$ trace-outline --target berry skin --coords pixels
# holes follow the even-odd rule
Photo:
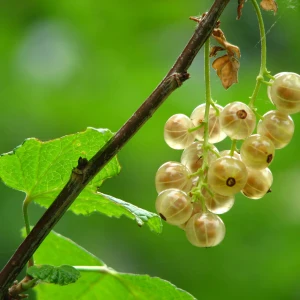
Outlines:
[[[268,87],[268,96],[271,101],[276,107],[278,110],[283,112],[287,114],[292,114],[296,113],[300,111],[300,75],[295,73],[287,72],[283,72],[275,75],[274,81],[270,81],[274,84]]]
[[[248,177],[247,182],[245,186],[242,190],[241,192],[247,197],[251,199],[259,199],[261,198],[269,191],[273,181],[273,177],[271,172],[268,168],[261,170],[257,170],[248,168]]]
[[[263,120],[260,120],[258,124],[257,129],[258,134],[268,137],[273,143],[276,149],[280,149],[284,147],[289,143],[292,138],[294,131],[294,122],[290,116],[282,112],[275,110],[273,110],[268,112],[263,116]]]
[[[209,130],[209,137],[208,141],[212,144],[217,143],[225,139],[226,138],[226,134],[221,130],[219,121],[219,117],[217,114],[216,110],[211,106],[210,105],[209,115],[208,128],[209,126],[208,132]],[[202,124],[204,120],[205,108],[206,104],[201,104],[194,109],[190,117],[195,127],[200,125]],[[199,141],[203,141],[204,139],[204,127],[202,126],[201,128],[196,131],[196,137]],[[216,104],[216,106],[219,110],[220,113],[223,109],[221,106]]]
[[[233,195],[227,196],[220,195],[215,193],[214,193],[213,197],[206,189],[202,189],[202,194],[205,199],[205,204],[208,210],[213,213],[216,214],[222,214],[227,212],[231,209],[234,204],[235,199]]]
[[[231,156],[230,154],[231,150],[224,150],[220,152],[220,155],[221,157],[226,156]],[[238,152],[234,151],[233,156],[234,157],[240,160],[241,160],[240,154]]]
[[[192,186],[192,182],[191,178],[188,177],[189,173],[188,169],[183,165],[180,163],[170,161],[172,162],[167,162],[160,167],[157,172],[156,175],[155,179],[156,189],[158,193],[171,188],[179,189],[185,192],[189,192]]]
[[[190,145],[195,139],[196,132],[191,132],[187,131],[194,126],[192,122],[186,115],[182,114],[176,114],[172,116],[167,120],[167,121],[164,128],[164,137],[165,141],[171,148],[176,149],[184,149]]]
[[[217,216],[212,213],[208,212],[206,213],[198,213],[192,216],[189,220],[185,228],[187,238],[192,245],[199,247],[212,247],[218,245],[223,239],[225,235],[225,226],[222,220]]]
[[[223,156],[212,162],[208,170],[207,178],[207,182],[213,192],[225,196],[230,196],[235,194],[242,190],[246,184],[247,178],[247,169],[244,163],[240,160],[236,158],[229,156]]]
[[[255,115],[251,109],[245,104],[241,102],[232,102],[225,106],[223,110],[220,114],[220,122],[221,128],[231,139],[235,139],[239,140],[247,138],[249,136],[253,133],[256,123],[256,119]]]
[[[193,210],[191,216],[192,216],[198,213],[202,213],[203,209],[202,211],[202,204],[199,202],[193,202],[192,205],[193,206]],[[185,230],[185,228],[187,224],[187,222],[183,223],[185,224],[178,225],[178,227],[184,230]]]
[[[203,147],[202,149],[203,144],[200,142],[195,142],[192,144],[183,151],[181,158],[181,163],[187,167],[190,171],[191,173],[195,173],[196,172],[202,167],[203,161]],[[213,160],[217,159],[217,155],[211,151],[208,151],[208,163],[210,164]],[[218,149],[216,147],[212,146],[211,146],[213,150],[217,153],[218,153]]]
[[[259,135],[260,134],[254,134],[247,138],[242,145],[240,151],[241,158],[247,167],[259,170],[266,168],[269,166],[273,159],[275,154],[275,148],[273,143],[268,137]]]
[[[155,206],[158,213],[161,217],[164,220],[168,223],[174,225],[180,225],[186,223],[189,218],[190,218],[192,214],[193,208],[190,197],[184,192],[180,190],[176,189],[167,189],[159,194],[156,200]]]

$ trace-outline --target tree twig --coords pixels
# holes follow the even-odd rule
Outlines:
[[[230,0],[215,0],[208,13],[200,21],[193,35],[171,69],[166,76],[148,98],[111,139],[90,161],[79,159],[78,166],[72,171],[71,178],[58,196],[37,223],[29,234],[21,244],[0,273],[0,300],[4,299],[11,299],[13,295],[8,295],[8,289],[47,235],[48,235],[54,226],[61,218],[83,189],[93,178],[117,153],[126,143],[154,113],[167,97],[185,81],[189,78],[188,69],[200,49],[210,35],[224,9]]]

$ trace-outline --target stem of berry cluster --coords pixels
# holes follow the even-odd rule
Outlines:
[[[260,34],[261,48],[261,61],[260,70],[258,75],[256,79],[256,84],[253,92],[251,97],[250,98],[249,107],[255,111],[255,101],[262,83],[263,83],[270,84],[264,80],[264,76],[266,76],[271,79],[275,79],[270,74],[270,73],[267,69],[266,64],[267,54],[266,37],[264,24],[263,19],[260,8],[256,0],[251,0],[252,3],[256,13],[258,21]]]
[[[204,46],[204,66],[205,88],[205,111],[203,125],[204,132],[203,139],[203,146],[202,144],[203,153],[202,157],[203,159],[203,163],[201,169],[199,173],[199,180],[197,186],[197,192],[194,194],[199,197],[202,204],[203,211],[206,210],[204,198],[202,196],[202,188],[206,186],[206,171],[208,167],[208,153],[210,150],[210,146],[208,141],[209,139],[209,118],[210,106],[212,102],[211,95],[210,71],[210,61],[209,57],[210,51],[210,41],[208,38]]]

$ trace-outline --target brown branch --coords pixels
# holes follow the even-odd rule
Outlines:
[[[61,218],[83,189],[93,178],[117,153],[126,143],[154,113],[167,97],[185,81],[189,78],[187,71],[198,52],[210,35],[224,9],[230,0],[215,0],[209,11],[200,21],[193,35],[171,69],[162,81],[149,97],[115,135],[111,139],[89,162],[79,159],[78,166],[73,171],[69,181],[60,193],[16,251],[3,269],[0,274],[0,300],[4,298],[9,299],[14,295],[8,295],[8,289],[47,235],[48,235],[54,226]]]

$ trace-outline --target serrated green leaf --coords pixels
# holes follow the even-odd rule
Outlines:
[[[48,208],[70,178],[72,169],[77,166],[79,157],[90,159],[114,134],[107,129],[101,129],[87,128],[86,131],[66,136],[45,142],[32,138],[25,140],[23,144],[15,149],[11,152],[0,155],[0,177],[7,186],[25,192],[28,198],[44,207]],[[146,222],[150,229],[156,232],[161,232],[161,220],[157,215],[139,208],[124,201],[102,194],[98,191],[103,182],[107,179],[117,175],[120,171],[120,166],[115,156],[95,177],[82,192],[70,208],[75,214],[87,215],[93,212],[97,212],[105,214],[108,216],[119,217],[123,215],[136,220],[140,227]]]
[[[99,300],[157,300],[168,300],[172,299],[185,300],[195,299],[192,295],[176,287],[172,284],[159,278],[146,275],[140,275],[119,273],[107,267],[97,258],[70,240],[54,232],[51,232],[37,251],[35,255],[35,259],[38,264],[49,263],[55,265],[59,265],[66,262],[75,266],[98,266],[99,270],[94,272],[86,271],[88,272],[81,271],[81,276],[76,283],[69,286],[59,287],[54,285],[40,284],[33,289],[37,292],[37,300],[46,300],[50,299],[61,300],[67,299],[74,300],[88,300],[92,299]]]
[[[57,266],[47,265],[35,265],[27,269],[27,275],[31,275],[30,276],[35,279],[38,279],[44,282],[49,283],[60,285],[67,285],[76,282],[80,276],[80,272],[73,267],[74,266],[67,265],[63,265],[56,267]]]

